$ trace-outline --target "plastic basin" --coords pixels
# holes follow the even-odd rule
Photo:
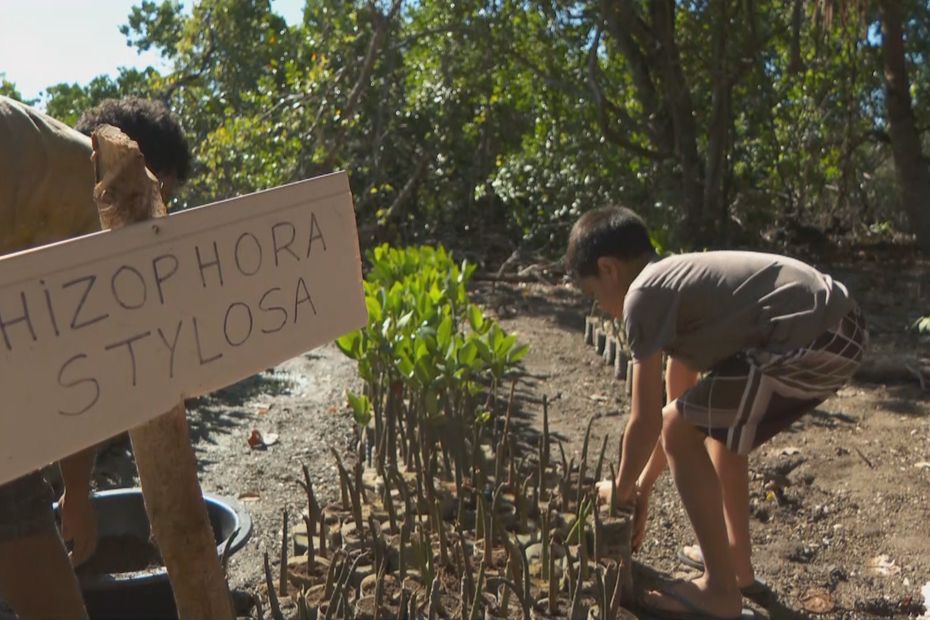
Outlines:
[[[78,574],[90,618],[97,620],[120,618],[138,620],[158,620],[176,618],[177,614],[167,573],[163,565],[145,570],[102,574]],[[93,494],[92,501],[98,516],[98,535],[100,539],[116,536],[130,536],[146,542],[150,536],[150,528],[140,488],[130,488],[105,491]],[[221,556],[229,541],[230,555],[241,549],[251,534],[252,522],[243,506],[236,500],[203,494],[217,546],[217,553]]]

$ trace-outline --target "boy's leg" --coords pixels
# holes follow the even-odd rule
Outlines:
[[[738,586],[742,588],[752,585],[754,581],[754,573],[751,561],[751,540],[749,528],[748,458],[730,451],[724,443],[707,437],[705,445],[721,485],[724,515],[729,543]]]
[[[39,472],[34,472],[16,480],[0,485],[0,597],[10,604],[16,613],[25,620],[83,619],[87,617],[79,585],[53,516],[51,489]]]
[[[741,609],[741,596],[737,586],[724,517],[721,487],[714,468],[704,444],[705,434],[684,419],[673,402],[665,411],[662,440],[675,483],[704,554],[705,572],[699,579],[681,584],[671,597],[660,592],[652,593],[646,603],[652,607],[671,610],[683,609],[683,605],[675,598],[685,598],[696,607],[712,616],[725,617],[738,617]]]
[[[0,595],[20,617],[26,620],[85,620],[87,616],[79,585],[61,537],[53,525],[51,529],[17,539],[0,542]]]

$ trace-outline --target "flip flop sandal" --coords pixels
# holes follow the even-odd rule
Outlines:
[[[743,608],[739,615],[733,617],[719,616],[708,613],[680,594],[663,589],[662,594],[676,602],[685,609],[671,610],[656,607],[640,602],[639,609],[649,618],[654,618],[660,620],[754,620],[758,617],[751,609]]]
[[[761,606],[766,608],[771,604],[774,599],[774,593],[768,585],[763,580],[756,578],[754,582],[748,586],[741,588],[741,592],[744,597]],[[698,545],[687,545],[679,549],[677,556],[678,561],[682,564],[696,570],[703,572],[704,568],[703,558],[701,550]]]
[[[687,545],[680,548],[677,554],[677,558],[680,563],[690,568],[703,572],[704,570],[703,556],[699,545]]]

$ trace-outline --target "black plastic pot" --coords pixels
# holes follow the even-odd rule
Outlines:
[[[173,595],[165,568],[162,566],[148,570],[108,574],[80,575],[79,578],[88,612],[92,620],[175,620],[177,616]],[[98,533],[100,538],[111,536],[132,536],[144,541],[149,539],[150,529],[141,491],[137,488],[97,492],[92,499],[98,518]],[[216,541],[218,556],[222,553],[231,537],[230,555],[243,547],[251,533],[252,522],[242,505],[232,499],[203,494]]]

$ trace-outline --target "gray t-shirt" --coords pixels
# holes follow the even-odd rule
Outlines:
[[[803,262],[783,256],[752,252],[719,251],[676,255],[649,264],[635,279],[624,299],[623,324],[634,359],[642,360],[661,350],[700,371],[708,370],[717,363],[741,351],[758,349],[774,353],[783,353],[802,347],[839,322],[854,304],[845,286]]]

